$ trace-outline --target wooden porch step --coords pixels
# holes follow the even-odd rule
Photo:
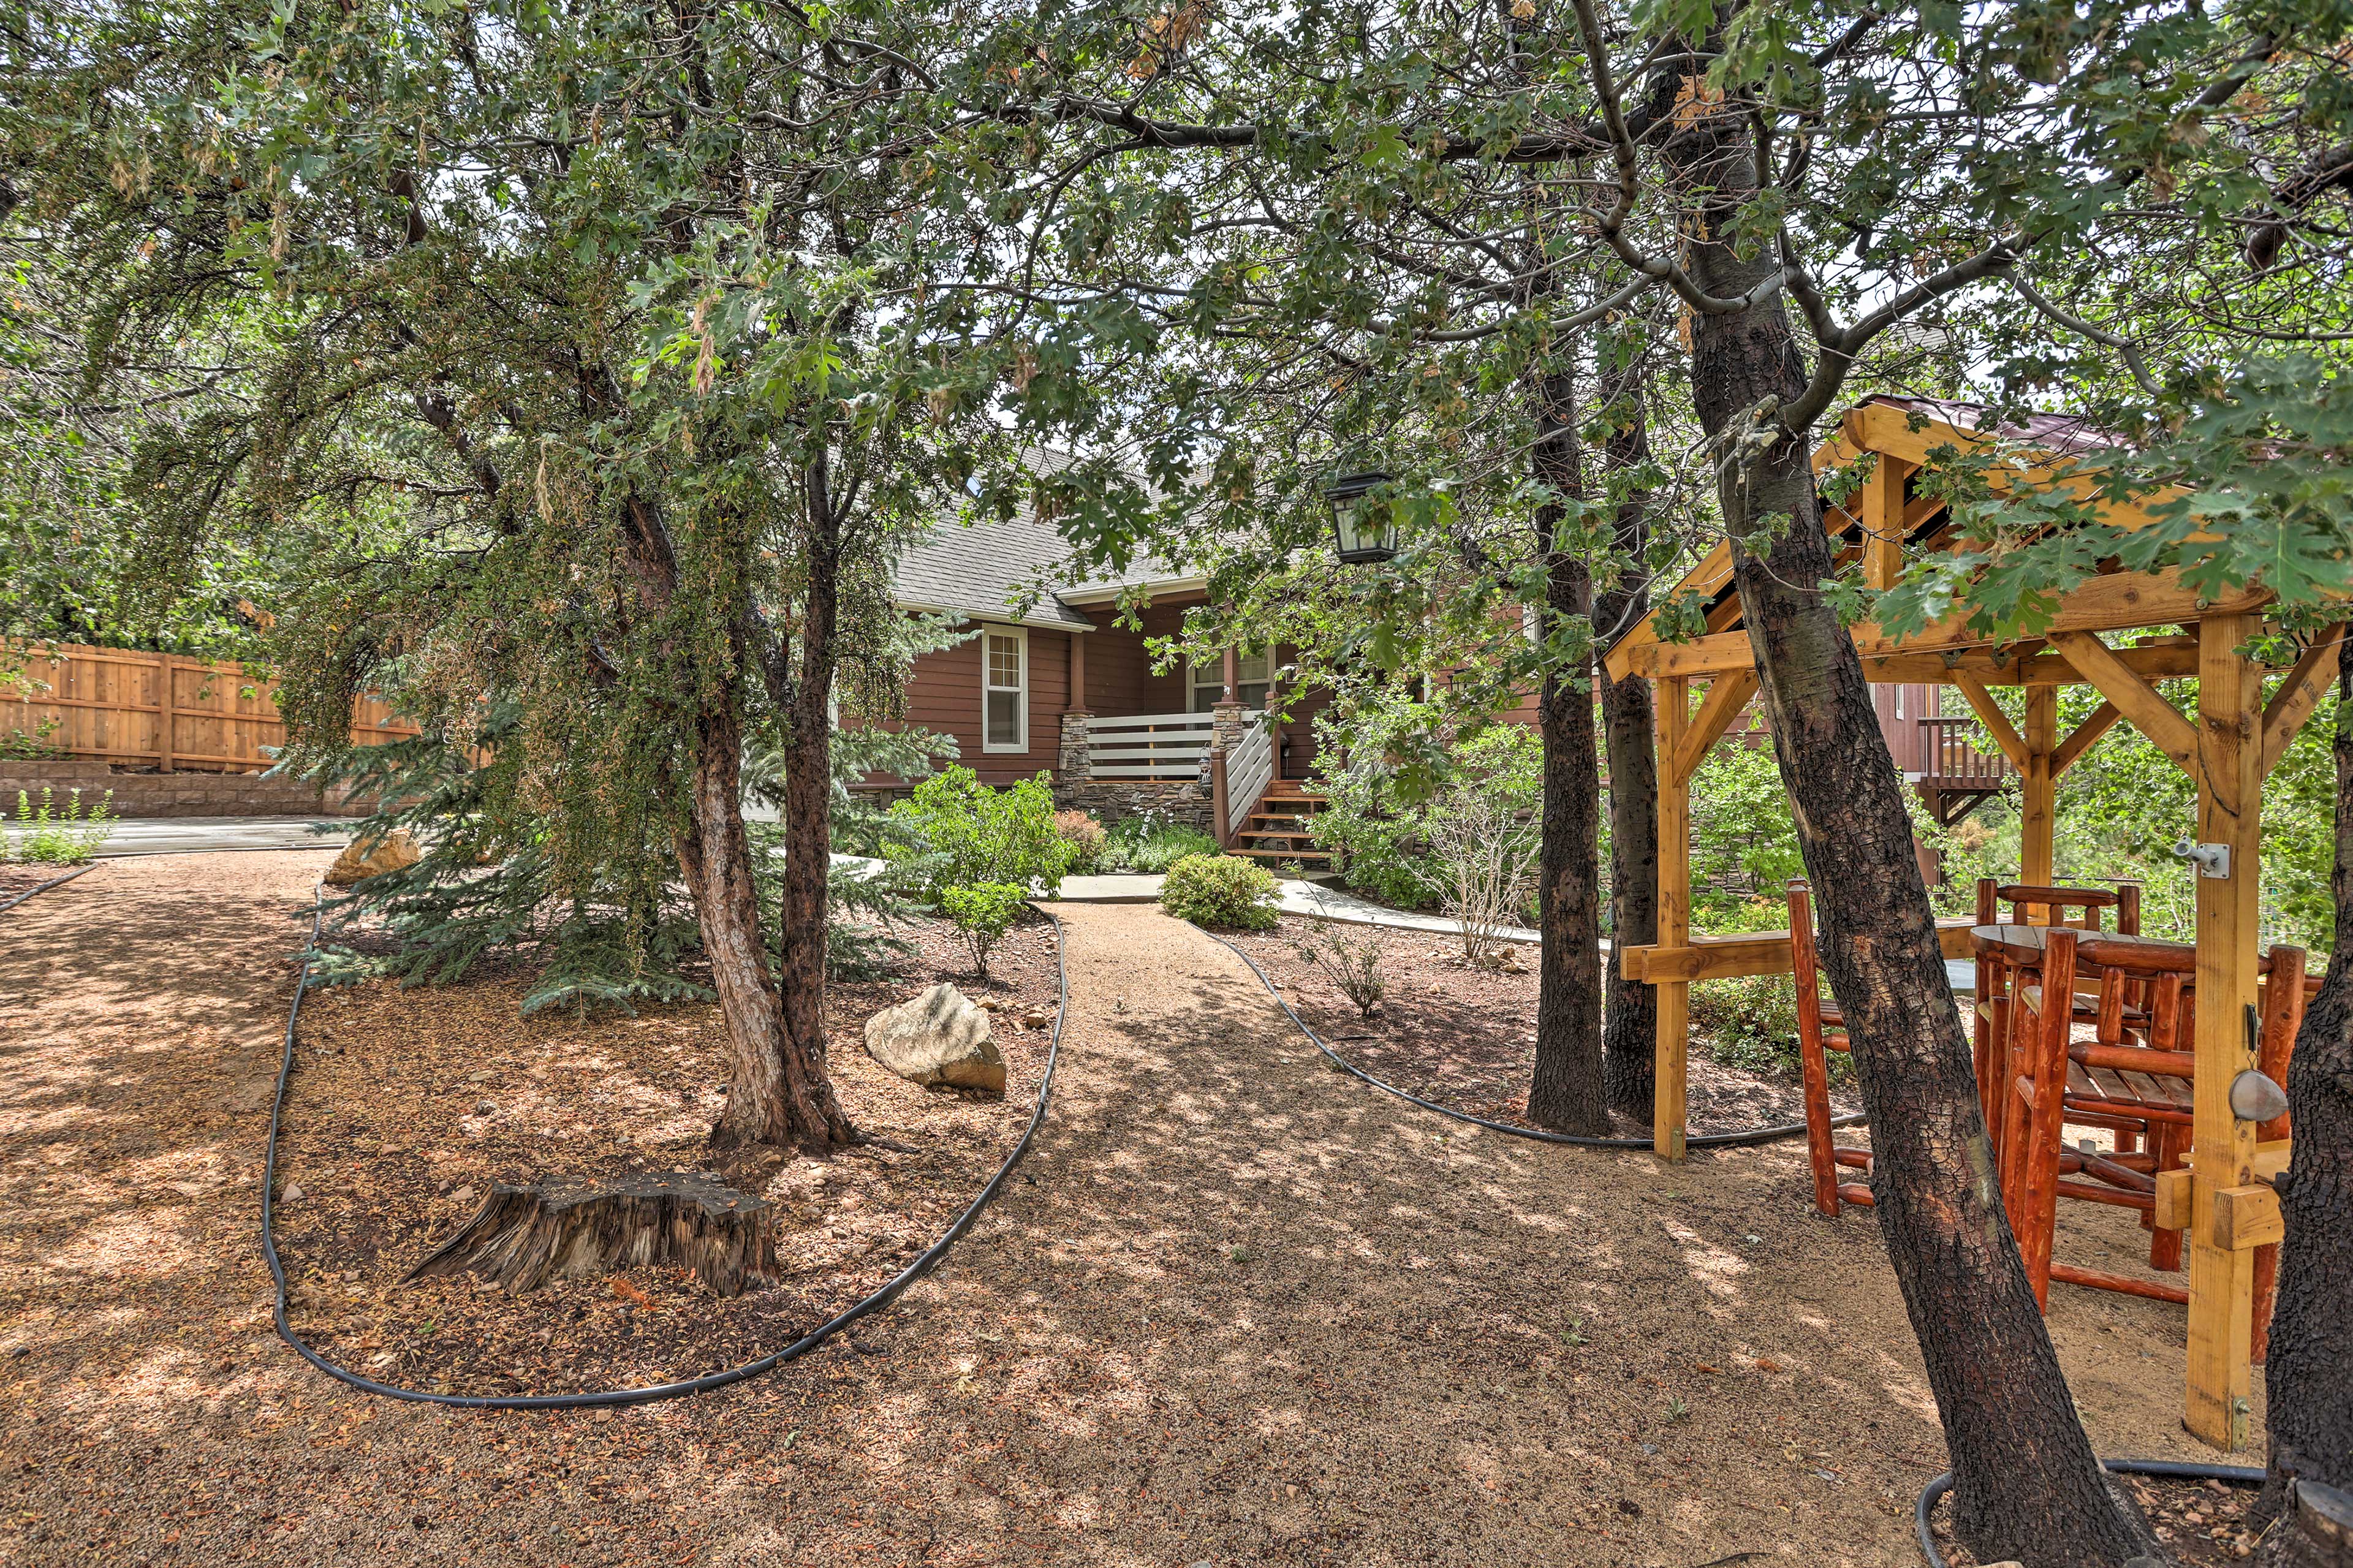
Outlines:
[[[1312,861],[1330,862],[1330,851],[1319,849],[1278,850],[1242,847],[1229,848],[1227,853],[1243,858],[1262,858],[1281,861],[1289,860],[1303,862]]]

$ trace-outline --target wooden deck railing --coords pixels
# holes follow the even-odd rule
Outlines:
[[[1979,750],[1984,731],[1973,717],[1940,717],[1918,719],[1923,733],[1921,774],[1924,783],[1994,788],[2015,772],[2007,758],[1997,750]]]
[[[1099,779],[1140,779],[1188,780],[1201,778],[1213,740],[1213,714],[1187,712],[1094,718],[1086,722],[1090,776]]]
[[[258,772],[269,766],[287,735],[271,681],[248,678],[240,665],[135,650],[46,643],[12,647],[0,654],[0,672],[23,665],[13,679],[0,673],[0,740],[16,731],[75,758],[155,765],[163,772]],[[364,697],[354,704],[351,738],[364,745],[417,735],[417,727],[396,717],[382,700]]]

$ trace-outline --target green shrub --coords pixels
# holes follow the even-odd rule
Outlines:
[[[111,791],[85,814],[79,788],[70,792],[69,800],[60,807],[53,800],[51,789],[44,786],[38,806],[32,805],[26,792],[18,791],[15,831],[5,836],[6,847],[14,858],[26,863],[72,865],[90,860],[111,834],[118,820],[111,806]]]
[[[1690,1021],[1705,1036],[1709,1058],[1722,1065],[1768,1076],[1792,1076],[1800,1070],[1796,996],[1792,976],[1779,973],[1695,982],[1690,991]],[[1831,1052],[1826,1060],[1833,1081],[1841,1081],[1852,1068],[1844,1053]]]
[[[1219,854],[1219,847],[1214,837],[1188,825],[1171,821],[1154,812],[1139,817],[1124,819],[1110,830],[1103,857],[1104,866],[1143,874],[1164,874],[1179,860],[1189,856]]]
[[[1094,875],[1103,868],[1109,837],[1103,826],[1092,816],[1083,811],[1071,810],[1055,813],[1053,820],[1057,830],[1072,850],[1069,875]]]
[[[1334,852],[1334,864],[1347,886],[1380,902],[1405,909],[1435,908],[1442,896],[1441,869],[1435,857],[1421,845],[1419,816],[1380,816],[1336,800],[1312,818],[1312,837],[1318,846]]]
[[[1317,845],[1334,851],[1334,864],[1348,886],[1383,902],[1407,908],[1435,907],[1461,889],[1460,864],[1451,872],[1430,840],[1431,823],[1457,819],[1465,801],[1493,823],[1525,820],[1532,833],[1543,792],[1541,742],[1529,728],[1515,723],[1465,724],[1439,706],[1415,700],[1409,691],[1393,689],[1364,693],[1316,718],[1320,753],[1325,760],[1326,806],[1313,821]]]
[[[888,858],[937,900],[944,889],[1002,882],[1055,897],[1076,852],[1058,829],[1049,781],[1044,773],[1000,791],[982,784],[969,768],[952,766],[916,785],[911,799],[892,806],[882,844]]]
[[[14,727],[0,734],[0,759],[18,761],[64,760],[71,755],[68,751],[51,742],[49,737],[61,727],[61,721],[54,717],[38,720],[31,732]]]
[[[1026,895],[1022,887],[1008,883],[986,883],[944,888],[940,894],[941,909],[965,939],[975,959],[976,972],[985,979],[988,974],[987,955],[1013,925],[1022,910]]]
[[[1161,897],[1161,907],[1168,914],[1210,927],[1250,930],[1269,930],[1277,923],[1276,880],[1271,873],[1248,859],[1220,855],[1190,855],[1177,860],[1167,872]]]

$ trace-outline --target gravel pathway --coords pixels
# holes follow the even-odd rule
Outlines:
[[[0,920],[0,1563],[901,1564],[1592,1563],[1689,1568],[1724,1559],[1908,1566],[1910,1500],[1944,1459],[1915,1352],[1868,1215],[1833,1226],[1808,1218],[1794,1148],[1696,1157],[1686,1166],[1532,1146],[1435,1121],[1326,1070],[1232,954],[1147,908],[1068,908],[1071,1009],[1053,1115],[1025,1173],[951,1261],[850,1345],[725,1395],[617,1413],[521,1416],[423,1410],[349,1395],[273,1340],[251,1226],[287,963],[323,854],[269,853],[121,861]],[[2190,1455],[2173,1421],[2180,1375],[2178,1310],[2062,1290],[2052,1321],[2101,1450]]]

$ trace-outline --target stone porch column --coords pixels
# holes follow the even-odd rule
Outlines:
[[[1093,715],[1082,710],[1071,710],[1061,714],[1056,780],[1060,787],[1085,784],[1091,780],[1091,762],[1087,726]]]

